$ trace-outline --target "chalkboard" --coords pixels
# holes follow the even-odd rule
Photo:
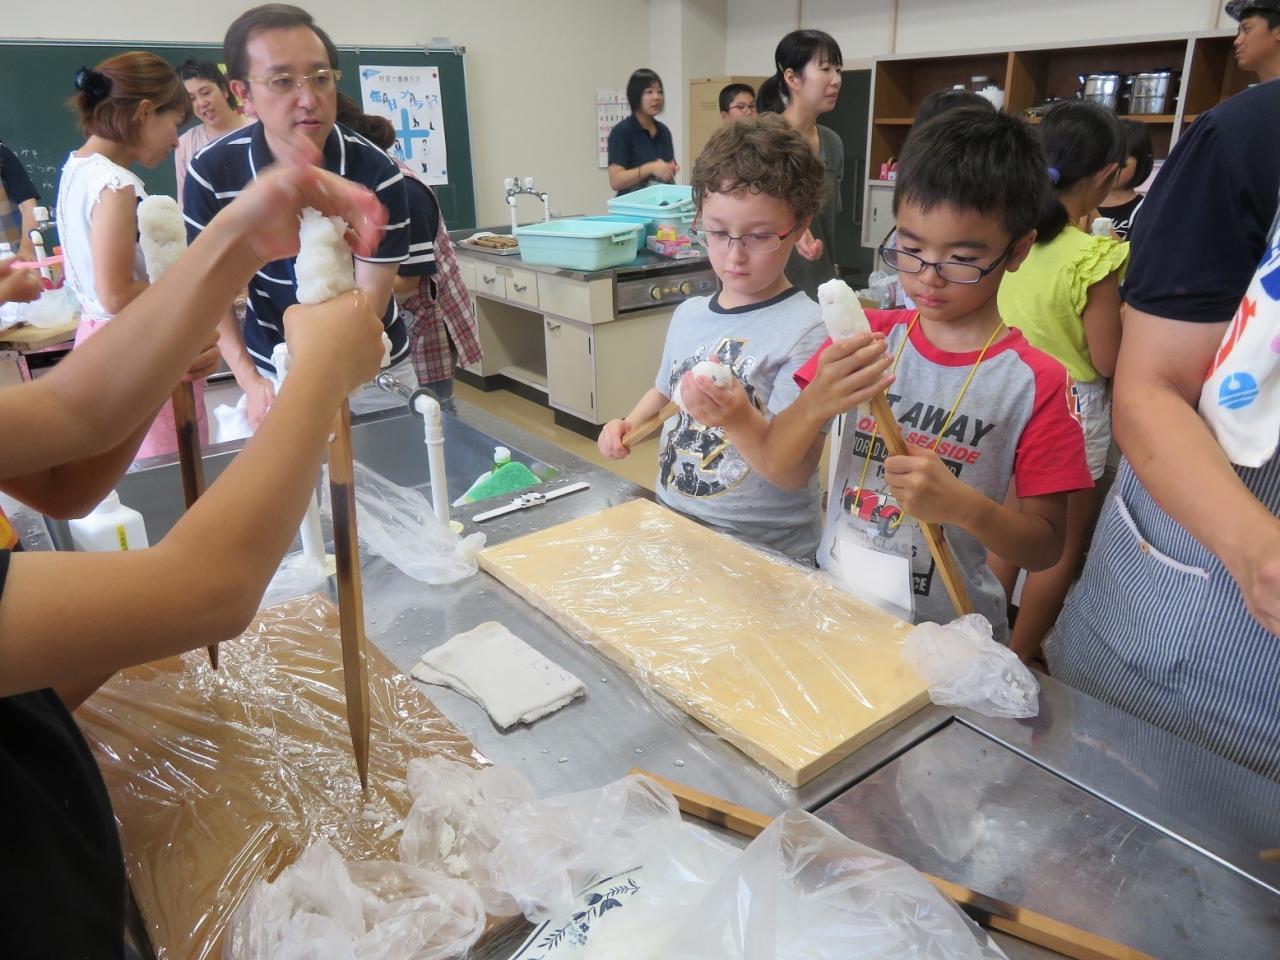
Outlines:
[[[0,138],[20,157],[46,206],[53,209],[60,171],[68,154],[83,142],[67,100],[74,92],[73,77],[80,65],[91,66],[126,50],[147,50],[177,65],[189,57],[221,61],[221,45],[156,43],[136,44],[34,41],[0,41]],[[360,101],[360,64],[435,66],[440,72],[441,96],[446,132],[449,184],[434,187],[449,228],[474,228],[477,224],[468,120],[466,78],[462,52],[385,47],[340,47],[341,90]],[[170,155],[154,169],[134,168],[150,192],[173,195],[176,189],[173,161]]]

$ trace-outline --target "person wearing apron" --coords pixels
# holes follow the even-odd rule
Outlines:
[[[1134,254],[1125,289],[1128,307],[1116,381],[1114,432],[1125,455],[1096,531],[1084,572],[1046,644],[1046,659],[1054,677],[1275,780],[1280,778],[1280,526],[1280,459],[1275,453],[1280,407],[1267,401],[1280,349],[1280,126],[1257,121],[1280,113],[1280,84],[1261,84],[1202,115],[1178,143],[1155,182],[1134,231]],[[1270,381],[1230,371],[1245,360],[1273,364]],[[1250,424],[1245,434],[1224,424],[1224,417]]]
[[[132,51],[110,58],[91,70],[83,67],[76,75],[77,96],[73,99],[87,141],[69,156],[61,171],[56,207],[66,281],[80,301],[81,313],[75,340],[76,348],[102,329],[119,311],[147,288],[147,274],[137,234],[136,204],[147,195],[141,180],[128,167],[135,162],[152,168],[169,155],[177,144],[177,128],[190,114],[190,100],[178,76],[168,63],[150,53]],[[178,448],[172,401],[162,406],[137,453],[137,459],[176,453]],[[196,407],[200,441],[207,445],[209,438],[203,395],[203,377],[196,377]],[[111,246],[113,255],[108,262],[104,250]]]

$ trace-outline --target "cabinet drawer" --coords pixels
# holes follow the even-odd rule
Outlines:
[[[605,323],[613,320],[613,303],[612,280],[605,279],[588,282],[539,273],[537,277],[538,303],[543,313],[572,319],[587,324]]]
[[[474,288],[476,293],[504,299],[507,295],[507,282],[503,268],[482,261],[476,263],[476,284]]]
[[[538,276],[534,272],[513,267],[509,269],[509,275],[506,279],[506,295],[511,301],[534,307],[539,306]]]

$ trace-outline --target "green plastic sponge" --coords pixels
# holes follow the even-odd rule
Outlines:
[[[512,461],[501,466],[492,472],[490,476],[467,491],[466,502],[475,503],[495,496],[520,490],[537,485],[542,482],[523,463]]]

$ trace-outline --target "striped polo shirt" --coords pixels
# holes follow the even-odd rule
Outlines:
[[[219,210],[230,203],[273,159],[260,121],[230,133],[196,153],[189,165],[183,200],[188,240],[192,242]],[[385,152],[344,126],[335,124],[324,144],[323,165],[327,170],[372,189],[389,212],[386,233],[373,256],[360,258],[373,263],[402,263],[410,257],[410,215],[403,175]],[[274,372],[270,359],[274,346],[284,341],[283,315],[288,307],[298,302],[294,257],[267,263],[256,273],[249,286],[248,307],[243,333],[245,344],[259,370],[268,375]],[[391,297],[382,322],[392,343],[392,364],[408,358],[408,334]]]

